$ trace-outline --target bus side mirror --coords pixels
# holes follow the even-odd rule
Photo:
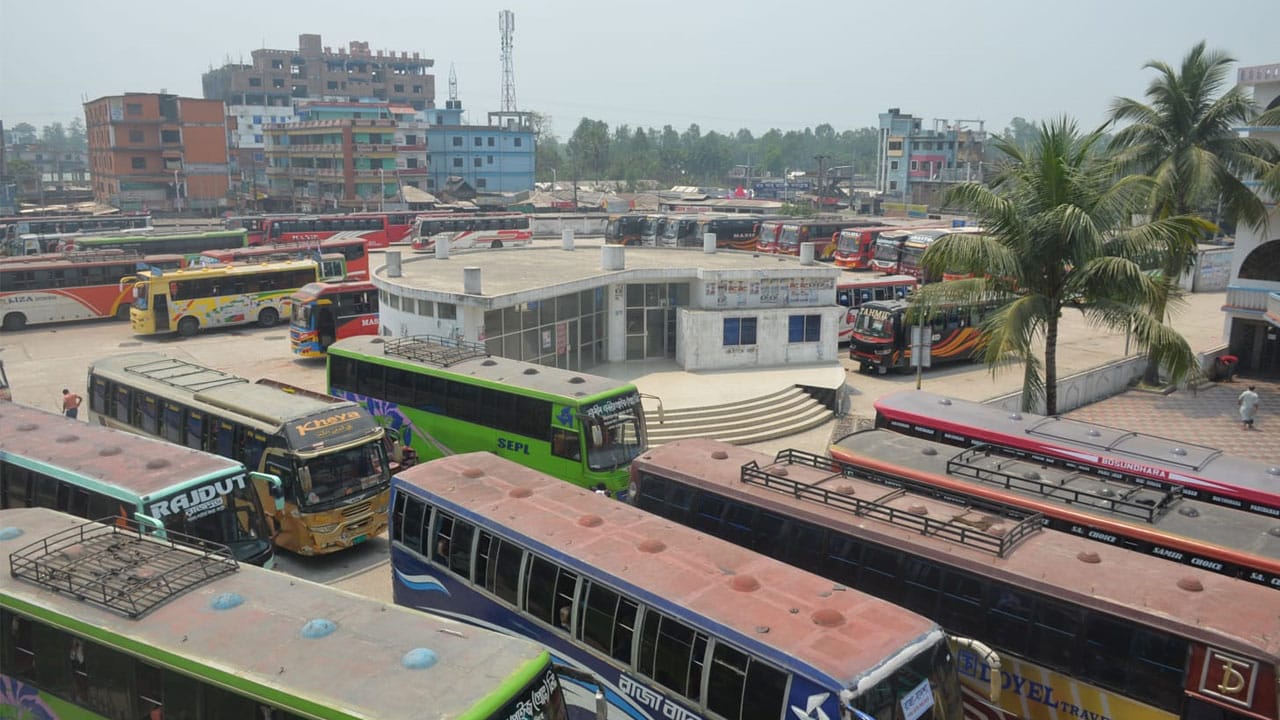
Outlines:
[[[166,529],[162,521],[157,518],[150,516],[140,512],[135,512],[133,518],[139,525],[147,529],[158,537],[162,538],[166,538]]]
[[[276,511],[283,511],[284,507],[284,494],[281,480],[278,476],[271,474],[252,471],[248,474],[252,480],[266,483],[270,496],[274,499]]]

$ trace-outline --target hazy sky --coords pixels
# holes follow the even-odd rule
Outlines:
[[[619,124],[729,132],[745,127],[758,136],[772,127],[786,131],[829,123],[838,131],[877,125],[877,114],[893,107],[926,119],[986,120],[986,129],[999,132],[1016,115],[1035,121],[1066,113],[1088,128],[1102,122],[1114,96],[1140,97],[1154,73],[1141,67],[1154,58],[1174,65],[1200,39],[1249,66],[1280,62],[1280,0],[1078,0],[1061,3],[1003,0],[881,2],[786,0],[595,2],[560,0],[489,2],[277,0],[218,0],[197,5],[173,0],[0,0],[0,117],[8,128],[22,121],[39,126],[83,116],[84,100],[136,91],[201,97],[201,73],[229,62],[249,62],[253,48],[296,49],[300,33],[318,33],[335,50],[352,40],[367,41],[372,50],[415,51],[435,61],[437,103],[447,99],[450,65],[456,69],[459,95],[471,123],[485,123],[487,112],[500,109],[502,73],[498,10],[511,9],[516,16],[513,52],[517,107],[550,115],[555,134],[566,140],[583,117]]]

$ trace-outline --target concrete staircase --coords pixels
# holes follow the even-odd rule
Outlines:
[[[738,445],[759,442],[802,432],[832,420],[833,412],[796,385],[771,394],[748,400],[725,404],[690,408],[666,409],[660,419],[657,407],[645,406],[649,446],[657,446],[674,440],[692,437],[711,438]]]

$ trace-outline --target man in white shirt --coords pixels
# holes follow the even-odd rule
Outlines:
[[[1248,430],[1253,428],[1257,407],[1259,403],[1259,397],[1255,390],[1255,386],[1251,385],[1238,396],[1238,407],[1244,430]]]

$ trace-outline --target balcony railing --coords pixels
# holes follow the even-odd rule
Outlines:
[[[1271,310],[1271,301],[1277,294],[1264,288],[1249,288],[1236,285],[1230,285],[1227,290],[1225,307],[1230,309],[1262,312]]]
[[[1266,301],[1266,316],[1274,323],[1280,324],[1280,292],[1269,292]]]

